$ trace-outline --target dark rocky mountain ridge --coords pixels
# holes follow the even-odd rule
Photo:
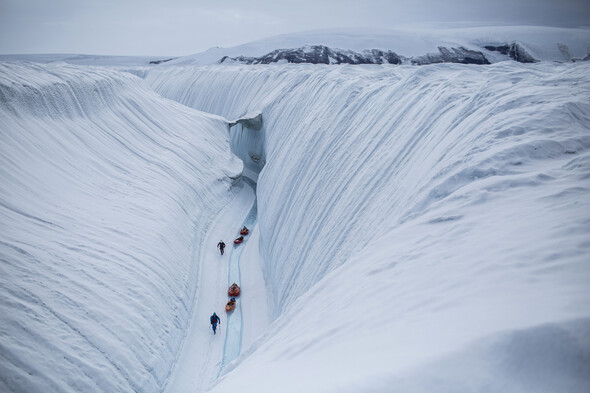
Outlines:
[[[438,53],[429,53],[421,56],[411,57],[406,57],[389,50],[374,49],[357,52],[350,50],[335,49],[322,45],[311,45],[298,48],[286,49],[277,49],[259,57],[238,56],[234,57],[224,56],[218,63],[267,64],[279,63],[338,64],[408,64],[421,65],[441,63],[481,64],[482,65],[491,63],[483,52],[462,47],[438,47]],[[497,52],[517,62],[530,63],[537,61],[518,43],[513,43],[494,46],[484,46],[487,51]]]

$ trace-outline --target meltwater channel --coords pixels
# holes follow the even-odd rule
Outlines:
[[[227,328],[224,346],[223,356],[218,376],[221,374],[226,366],[239,356],[241,350],[242,332],[242,322],[241,301],[238,297],[234,310],[227,316]],[[257,201],[256,197],[250,210],[241,227],[245,226],[250,229],[250,234],[245,239],[244,243],[237,246],[233,246],[230,253],[228,273],[228,288],[231,284],[235,283],[241,286],[240,277],[240,258],[248,239],[252,235],[252,231],[257,221]],[[247,177],[243,177],[244,185],[251,187],[256,195],[256,183]]]

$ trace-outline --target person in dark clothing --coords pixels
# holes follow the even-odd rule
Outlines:
[[[218,244],[217,247],[219,248],[221,255],[225,255],[224,254],[225,243],[221,240]]]
[[[213,329],[214,334],[216,334],[216,330],[218,322],[219,324],[221,323],[220,318],[215,314],[217,313],[213,313],[213,314],[210,318],[210,322],[212,326],[212,331]]]

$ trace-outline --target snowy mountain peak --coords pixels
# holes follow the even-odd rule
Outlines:
[[[537,62],[520,44],[516,43],[511,43],[497,46],[489,45],[484,46],[484,48],[490,51],[498,52],[503,55],[507,55],[513,60],[523,63],[532,63]],[[572,60],[571,56],[568,55],[568,60]],[[566,50],[567,46],[560,44]]]
[[[587,56],[590,45],[590,29],[574,29],[521,26],[505,27],[507,26],[433,30],[383,30],[373,31],[367,30],[348,32],[332,30],[296,33],[273,37],[229,48],[220,48],[176,59],[166,64],[214,64],[223,63],[264,64],[287,63],[333,64],[426,64],[446,62],[473,64],[486,64],[509,60],[526,63],[541,61],[552,61],[567,62],[581,60]]]
[[[337,64],[412,64],[419,65],[441,63],[484,64],[491,64],[482,52],[461,47],[455,48],[439,47],[438,52],[416,57],[409,57],[401,56],[390,50],[373,49],[356,52],[351,50],[333,49],[323,45],[313,45],[292,49],[278,49],[259,57],[252,57],[242,56],[234,57],[224,56],[219,63],[262,64],[283,63]],[[527,59],[532,58],[522,49],[526,56],[512,58],[518,61],[522,58]],[[517,51],[508,49],[507,54]]]
[[[242,56],[234,57],[224,56],[219,63],[267,64],[276,63],[299,63],[322,64],[402,64],[402,58],[392,51],[384,51],[376,49],[366,50],[361,53],[349,50],[333,49],[323,45],[308,45],[303,47],[291,49],[278,49],[259,57],[252,57]]]

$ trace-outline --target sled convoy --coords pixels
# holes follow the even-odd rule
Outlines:
[[[228,289],[228,296],[230,298],[225,307],[226,312],[230,313],[235,309],[236,305],[236,299],[240,294],[240,288],[235,282]],[[240,231],[240,236],[234,240],[234,244],[238,245],[244,242],[244,236],[249,235],[249,230],[245,225]],[[224,255],[225,242],[224,244],[223,241],[220,241],[217,246],[220,250],[221,255]],[[215,325],[212,318],[211,323],[215,335],[215,329],[217,324],[217,320],[215,320]],[[214,312],[213,315],[217,318]]]
[[[228,292],[228,294],[231,298],[230,299],[227,303],[225,308],[226,312],[230,312],[234,309],[236,304],[236,300],[235,297],[239,296],[240,292],[240,287],[235,283],[234,283],[229,287]]]
[[[234,244],[241,244],[244,240],[244,236],[248,235],[249,233],[249,231],[247,227],[245,225],[240,231],[240,236],[234,240]]]

